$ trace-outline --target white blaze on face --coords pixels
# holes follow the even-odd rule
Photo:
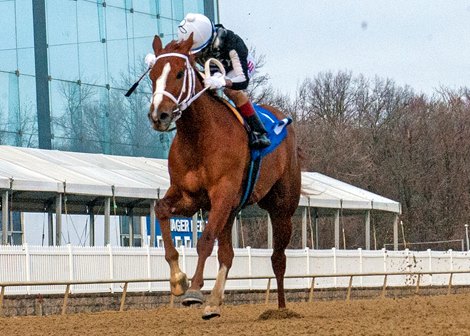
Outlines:
[[[170,63],[167,63],[164,67],[162,73],[158,79],[156,81],[156,88],[152,98],[153,113],[157,114],[158,109],[158,105],[159,106],[163,99],[163,94],[160,92],[164,92],[166,87],[166,83],[168,75],[171,69]]]

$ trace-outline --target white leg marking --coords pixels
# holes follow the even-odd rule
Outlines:
[[[215,285],[214,286],[213,290],[213,294],[219,301],[220,302],[223,300],[227,273],[228,271],[226,266],[222,265],[218,272]]]
[[[168,75],[171,69],[170,63],[166,63],[160,76],[156,81],[156,88],[152,98],[153,111],[152,113],[155,118],[158,110],[158,106],[159,106],[163,99],[163,94],[158,92],[162,92],[165,91]]]

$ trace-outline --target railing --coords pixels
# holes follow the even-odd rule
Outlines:
[[[163,249],[146,247],[142,248],[104,247],[76,247],[72,246],[46,247],[23,245],[25,246],[0,246],[0,282],[44,283],[65,282],[77,283],[105,279],[113,280],[140,279],[156,279],[166,277],[169,272]],[[436,273],[470,269],[470,252],[442,251],[427,251],[347,250],[319,250],[305,249],[303,250],[286,250],[287,261],[286,276],[301,274],[364,274],[368,273],[419,272]],[[233,281],[227,284],[226,290],[239,290],[266,289],[266,282],[257,278],[267,279],[272,276],[271,258],[272,249],[235,249],[235,257],[230,273],[231,277],[248,280]],[[7,289],[5,294],[61,294],[66,289],[58,286],[18,286]],[[185,273],[192,275],[196,268],[198,257],[195,249],[180,248],[180,266]],[[75,293],[122,291],[112,283],[108,285],[98,284],[72,286]],[[129,284],[128,291],[168,291],[166,283],[146,283]],[[347,278],[319,278],[315,286],[325,288],[348,287]],[[218,273],[217,247],[212,254],[207,260],[204,274],[205,280]],[[382,285],[382,278],[378,277],[358,278],[354,277],[354,285],[377,288]],[[309,280],[286,277],[285,289],[305,288],[311,285]],[[447,276],[438,276],[420,278],[423,285],[446,286]],[[397,276],[388,280],[390,286],[405,286],[416,280],[406,276]],[[463,274],[454,279],[454,284],[470,285],[470,274]],[[214,284],[212,280],[205,282],[209,288]]]
[[[310,288],[308,302],[313,302],[315,285],[315,279],[322,278],[328,278],[349,277],[349,284],[347,288],[346,301],[350,300],[353,284],[353,277],[384,276],[381,294],[380,298],[385,298],[386,294],[388,278],[392,276],[417,276],[415,288],[415,294],[419,294],[421,279],[423,275],[442,275],[449,274],[449,278],[447,286],[447,294],[451,294],[452,284],[454,274],[470,274],[470,270],[458,270],[460,271],[422,272],[403,272],[381,273],[366,273],[344,274],[327,274],[305,275],[289,275],[284,277],[287,279],[311,279],[311,283]],[[74,285],[99,284],[113,284],[120,283],[124,284],[120,302],[119,311],[123,311],[125,306],[125,302],[129,283],[138,283],[167,282],[169,279],[158,279],[105,280],[83,281],[71,281],[49,282],[8,282],[0,283],[0,316],[4,316],[4,304],[5,288],[9,287],[24,286],[49,286],[66,285],[61,313],[62,315],[66,314],[67,305],[70,292],[70,287]],[[276,278],[273,276],[255,276],[253,277],[232,277],[227,279],[228,281],[253,280],[268,280],[267,285],[265,299],[266,305],[269,301],[269,296],[271,288],[271,280]],[[172,294],[170,304],[173,307],[174,298]],[[205,280],[216,280],[214,278]]]

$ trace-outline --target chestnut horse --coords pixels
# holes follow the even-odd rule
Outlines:
[[[159,37],[155,36],[153,45],[156,61],[149,74],[154,89],[148,116],[154,129],[158,131],[167,131],[176,119],[176,134],[170,149],[168,163],[171,185],[163,198],[156,203],[155,211],[161,227],[166,259],[169,264],[171,276],[170,281],[172,294],[179,296],[185,294],[182,304],[204,303],[201,289],[204,283],[203,272],[206,260],[212,253],[214,242],[218,240],[218,254],[219,268],[215,284],[204,308],[202,317],[206,320],[219,315],[226,281],[234,255],[231,238],[232,226],[244,191],[243,185],[247,175],[250,156],[247,132],[227,106],[204,88],[201,78],[196,74],[194,56],[189,54],[192,44],[192,36],[185,41],[180,42],[172,41],[164,49]],[[278,290],[278,308],[285,308],[284,279],[286,264],[285,250],[290,240],[292,229],[291,217],[298,206],[301,182],[300,165],[294,130],[290,127],[286,138],[275,150],[263,158],[257,182],[247,204],[257,204],[268,212],[271,218],[274,245],[271,259]],[[191,216],[200,209],[209,211],[208,222],[197,244],[198,262],[190,287],[186,274],[181,271],[178,261],[179,255],[172,242],[169,219],[173,216]],[[285,115],[271,107],[265,107],[281,120]]]

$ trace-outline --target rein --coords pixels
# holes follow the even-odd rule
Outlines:
[[[151,70],[158,60],[167,57],[176,57],[183,58],[185,62],[185,66],[183,84],[180,93],[177,98],[169,92],[164,90],[155,91],[152,95],[161,94],[169,98],[175,103],[176,107],[172,112],[171,118],[171,122],[174,122],[180,118],[183,111],[187,108],[206,91],[210,88],[206,87],[197,93],[195,93],[196,81],[196,73],[189,60],[187,55],[179,53],[165,53],[167,54],[162,54],[156,57],[153,65],[146,70],[127,92],[124,96],[128,97],[133,93],[146,74],[151,71]],[[204,74],[200,73],[203,78],[210,77],[210,64],[214,63],[218,68],[224,77],[226,74],[225,69],[221,62],[214,58],[210,58],[205,62],[204,69]],[[166,131],[171,131],[175,129],[174,127]],[[183,97],[186,92],[186,95],[183,99]]]
[[[185,59],[185,66],[183,82],[179,96],[177,98],[170,92],[163,90],[156,90],[152,95],[161,94],[171,99],[176,104],[176,108],[172,111],[171,122],[174,122],[180,118],[183,111],[187,108],[206,91],[210,88],[206,87],[197,93],[195,93],[196,81],[196,73],[189,60],[188,56],[180,53],[168,53],[157,56],[155,60],[155,65],[158,60],[167,57],[177,57]],[[210,63],[215,63],[225,77],[225,70],[222,64],[217,60],[213,58],[207,60],[204,67],[205,69],[205,73],[204,77],[210,76]]]

